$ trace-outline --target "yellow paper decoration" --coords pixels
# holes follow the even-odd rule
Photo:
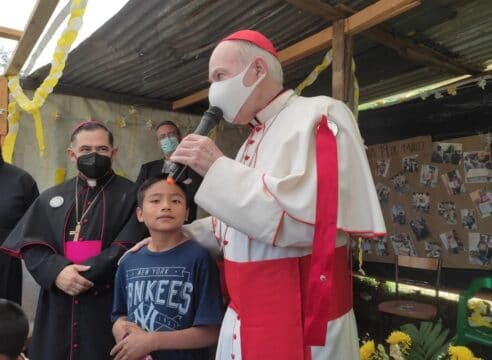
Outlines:
[[[55,170],[54,179],[54,184],[56,185],[60,184],[65,180],[66,174],[66,168],[58,168]]]
[[[296,95],[300,95],[305,88],[310,86],[318,77],[320,73],[328,67],[329,67],[332,61],[332,49],[330,49],[325,55],[321,63],[315,67],[313,71],[306,77],[306,79],[301,82],[295,89]]]
[[[50,71],[47,77],[35,92],[32,100],[29,100],[21,88],[18,75],[9,77],[8,87],[13,98],[10,102],[8,108],[9,113],[8,117],[10,129],[5,141],[7,146],[5,160],[11,163],[15,145],[16,136],[18,132],[18,123],[20,116],[20,111],[17,105],[24,111],[29,113],[34,117],[36,136],[38,142],[40,157],[43,157],[45,148],[44,139],[40,109],[43,105],[47,97],[53,90],[62,75],[68,53],[82,25],[82,20],[87,4],[87,0],[72,0],[70,17],[66,28],[58,41],[56,50],[53,55]]]
[[[359,237],[358,240],[358,257],[359,267],[358,271],[363,275],[365,275],[365,271],[362,269],[363,261],[363,251],[362,244],[363,240],[362,237]]]
[[[354,117],[357,123],[357,128],[358,126],[358,107],[359,103],[360,91],[359,84],[355,73],[356,71],[356,64],[353,58],[352,59],[352,64],[351,69],[353,77],[354,86],[353,97],[353,102],[354,110],[353,108]]]
[[[116,124],[119,128],[123,128],[126,127],[126,122],[124,118],[122,117],[121,117],[117,119],[115,123],[116,123]]]
[[[452,96],[455,96],[457,93],[457,87],[456,85],[452,85],[447,88],[447,93]]]
[[[19,123],[20,113],[19,111],[15,111],[16,107],[15,101],[11,100],[8,105],[8,115],[9,131],[5,138],[4,143],[2,148],[2,152],[4,160],[9,163],[12,163],[13,154],[14,150],[15,143],[19,127]]]

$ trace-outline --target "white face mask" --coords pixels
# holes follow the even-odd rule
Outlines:
[[[250,63],[242,72],[231,78],[221,81],[212,83],[209,89],[209,94],[208,96],[210,105],[219,107],[223,112],[223,117],[227,122],[232,123],[240,110],[251,94],[259,83],[265,76],[267,74],[262,74],[255,83],[248,87],[244,85],[243,81],[245,75],[252,63]]]

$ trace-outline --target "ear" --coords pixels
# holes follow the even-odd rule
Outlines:
[[[257,57],[254,62],[254,66],[255,72],[257,76],[264,74],[268,73],[267,72],[268,67],[266,61],[261,57]]]
[[[113,147],[111,158],[113,161],[116,156],[118,152],[118,148],[116,147],[114,149]]]
[[[189,207],[186,211],[185,220],[186,221],[188,221],[189,217]]]
[[[67,155],[70,160],[71,161],[75,163],[76,163],[77,159],[76,155],[75,154],[75,153],[71,147],[68,147],[66,151]]]
[[[139,207],[137,207],[136,210],[136,214],[138,221],[142,223],[144,222],[142,209]]]

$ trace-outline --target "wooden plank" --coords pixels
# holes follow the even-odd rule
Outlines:
[[[333,37],[333,31],[332,26],[304,39],[298,42],[297,43],[278,52],[278,58],[282,65],[285,66],[298,61],[317,52],[327,48],[331,46]]]
[[[8,101],[8,91],[7,78],[2,76],[0,79],[0,144],[2,144],[8,131],[7,111]]]
[[[366,30],[369,27],[365,24],[365,20],[373,26],[380,22],[387,20],[391,14],[400,14],[399,7],[402,7],[407,10],[414,6],[420,4],[420,1],[410,0],[381,0],[374,4],[364,9],[348,18],[345,27],[345,32],[353,35],[360,31]],[[330,46],[333,38],[333,28],[329,27],[293,45],[278,52],[278,57],[283,66],[300,60]],[[201,101],[207,99],[208,90],[205,89],[173,102],[173,109],[179,109]],[[382,13],[378,17],[378,11]],[[381,3],[383,4],[375,7],[373,7]]]
[[[192,104],[199,102],[208,98],[208,89],[203,89],[193,94],[173,102],[171,106],[173,110],[177,110],[185,107]]]
[[[352,46],[351,38],[344,33],[345,24],[345,20],[340,20],[333,23],[333,49],[332,78],[332,97],[348,104],[349,98],[349,91],[351,79],[351,68]]]
[[[285,0],[285,1],[306,12],[320,18],[323,18],[335,21],[346,17],[344,12],[338,9],[319,0]]]
[[[415,44],[411,41],[389,33],[378,28],[373,28],[363,33],[364,36],[373,41],[378,42],[394,50],[402,57],[414,62],[430,67],[434,68],[440,71],[447,71],[453,74],[460,75],[481,73],[482,69],[463,65],[452,59],[441,54],[437,53],[433,50],[425,46]]]
[[[171,103],[158,99],[154,99],[143,97],[133,96],[125,94],[111,92],[93,88],[81,87],[81,86],[58,83],[54,89],[53,93],[77,96],[87,98],[103,100],[105,101],[123,104],[130,104],[136,106],[148,106],[156,109],[171,110]],[[38,88],[41,82],[24,79],[21,83],[22,88],[28,90],[34,90]]]
[[[44,29],[55,9],[59,1],[57,0],[38,0],[36,4],[24,31],[24,35],[17,45],[11,60],[8,66],[5,74],[9,76],[16,75],[18,74],[28,57],[37,41],[41,35]]]
[[[398,255],[397,257],[398,265],[401,266],[421,269],[432,270],[437,270],[439,266],[439,258],[419,257],[414,256]]]
[[[370,6],[347,18],[345,32],[350,35],[356,34],[364,31],[376,25],[403,13],[419,5],[420,5],[420,0],[381,0]]]
[[[20,40],[23,34],[23,31],[18,30],[6,27],[0,26],[0,38],[5,38],[13,40]]]
[[[461,75],[466,74],[477,74],[484,70],[478,66],[466,66],[461,64],[455,60],[436,52],[428,47],[421,44],[416,44],[409,40],[388,32],[378,25],[362,33],[363,36],[373,41],[381,44],[394,50],[402,57],[419,64],[434,68],[439,71],[447,71],[453,74]],[[332,21],[355,14],[356,11],[345,5],[332,6],[319,0],[285,0],[309,14],[317,17]]]

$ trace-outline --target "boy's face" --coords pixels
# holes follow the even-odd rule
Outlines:
[[[150,186],[145,192],[142,207],[137,207],[137,216],[139,221],[145,223],[149,230],[159,232],[172,232],[180,230],[188,216],[188,210],[186,206],[186,198],[183,191],[179,186],[167,184],[164,179]]]

